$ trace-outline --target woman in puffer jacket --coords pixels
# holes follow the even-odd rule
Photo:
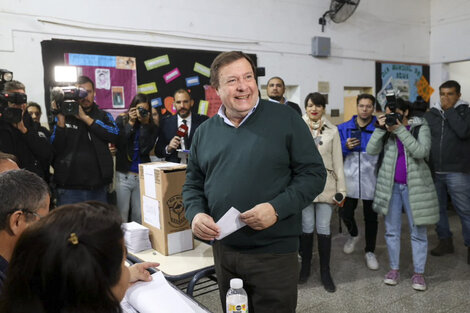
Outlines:
[[[317,232],[321,280],[326,291],[331,292],[335,292],[336,288],[331,276],[329,267],[331,250],[331,239],[330,224],[334,203],[334,198],[337,193],[341,193],[343,200],[346,194],[346,188],[343,167],[343,159],[340,136],[337,127],[324,117],[326,101],[323,95],[319,93],[310,93],[305,100],[305,108],[306,114],[302,117],[309,127],[310,131],[323,160],[327,173],[327,180],[323,192],[309,205],[302,212],[302,233],[300,243],[300,253],[302,257],[301,269],[299,277],[299,283],[301,284],[306,282],[310,274],[313,245],[313,234],[315,227]]]
[[[405,210],[410,228],[414,273],[411,280],[413,290],[426,290],[424,275],[428,246],[426,225],[435,224],[439,218],[439,213],[437,196],[430,171],[426,161],[430,151],[431,142],[430,129],[427,123],[423,118],[417,117],[407,120],[410,108],[408,103],[398,97],[396,102],[395,115],[390,115],[391,111],[389,105],[386,106],[386,114],[378,118],[379,127],[374,132],[367,146],[367,154],[376,155],[384,151],[383,158],[378,174],[373,207],[375,211],[384,215],[386,231],[385,236],[389,255],[390,271],[385,275],[384,283],[392,286],[398,284],[399,278],[401,219],[402,207]]]

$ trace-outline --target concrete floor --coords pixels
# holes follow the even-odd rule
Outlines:
[[[467,256],[467,249],[463,244],[460,220],[455,213],[449,212],[451,227],[454,237],[455,254],[438,257],[428,255],[425,277],[429,290],[422,292],[413,290],[411,286],[411,278],[413,271],[410,240],[408,224],[404,214],[402,222],[401,282],[396,286],[388,286],[383,283],[383,278],[389,269],[388,262],[388,255],[384,237],[384,227],[383,218],[379,216],[379,232],[377,240],[376,255],[380,265],[379,271],[370,271],[365,264],[363,249],[364,245],[363,234],[362,209],[358,209],[356,213],[362,238],[355,252],[349,255],[344,254],[342,248],[347,239],[344,226],[342,234],[338,233],[338,215],[334,214],[332,220],[332,231],[333,237],[331,270],[333,278],[337,286],[337,290],[334,294],[326,292],[321,285],[318,270],[318,256],[316,252],[316,239],[312,267],[313,274],[305,285],[299,285],[297,312],[302,313],[320,312],[324,313],[387,312],[437,312],[460,313],[470,312],[470,265],[466,264]],[[218,292],[211,292],[207,294],[195,298],[214,313],[222,313]],[[429,226],[428,230],[429,250],[437,244],[437,237],[434,231],[434,226]]]

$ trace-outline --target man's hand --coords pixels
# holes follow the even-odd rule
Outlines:
[[[257,205],[251,209],[245,212],[240,215],[241,220],[245,223],[250,227],[256,230],[262,230],[267,228],[273,225],[277,221],[278,217],[276,216],[276,212],[273,206],[269,203],[265,202]]]
[[[181,138],[177,136],[174,136],[168,145],[167,148],[168,153],[172,153],[173,151],[177,150],[181,143]]]
[[[352,150],[359,145],[360,145],[360,140],[359,140],[356,138],[347,138],[346,143],[346,148],[349,148],[347,149]]]
[[[79,113],[76,117],[84,122],[89,126],[94,122],[93,118],[92,118],[86,114],[81,105],[79,105]]]
[[[220,235],[220,229],[218,225],[214,221],[212,217],[207,214],[203,213],[197,213],[192,222],[192,231],[194,235],[201,239],[211,241],[209,240],[213,240]]]
[[[133,265],[129,267],[129,274],[130,272],[129,282],[132,283],[140,280],[141,281],[151,281],[152,279],[151,274],[146,270],[151,267],[155,268],[159,266],[161,264],[157,263],[149,262],[144,262],[142,263],[138,263]]]
[[[59,113],[55,116],[57,116],[57,126],[63,128],[65,127],[65,118],[64,114],[60,113]],[[58,107],[55,101],[53,101],[52,100],[51,105],[52,110],[58,110]]]
[[[17,123],[13,123],[12,125],[19,130],[22,134],[26,134],[28,130],[25,126],[22,118],[21,121]]]

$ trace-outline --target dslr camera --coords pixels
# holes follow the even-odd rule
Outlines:
[[[145,118],[149,115],[149,111],[142,107],[138,107],[137,109],[139,113],[139,115],[143,118]]]
[[[386,93],[386,107],[388,107],[391,112],[391,113],[384,115],[386,116],[385,123],[386,125],[391,126],[396,125],[398,120],[402,123],[403,118],[402,114],[396,112],[397,102],[397,97],[394,91],[395,90],[387,90]]]
[[[18,123],[22,120],[23,112],[21,108],[8,107],[8,102],[19,105],[27,103],[27,95],[23,93],[19,93],[15,92],[11,93],[4,92],[4,87],[5,83],[13,80],[13,72],[4,69],[0,69],[0,111],[2,120],[9,123]]]
[[[74,116],[79,114],[79,100],[85,98],[88,94],[85,89],[73,86],[69,86],[65,87],[53,87],[51,94],[51,100],[55,101],[57,105],[57,110],[52,111],[54,115],[61,113],[67,116]]]

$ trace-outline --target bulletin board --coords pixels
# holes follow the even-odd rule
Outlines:
[[[161,114],[175,114],[176,112],[173,107],[173,95],[175,91],[181,88],[188,90],[194,100],[193,112],[213,116],[220,106],[221,102],[215,91],[210,85],[210,64],[221,51],[214,51],[141,46],[69,40],[54,39],[41,42],[44,71],[45,100],[48,116],[50,116],[50,99],[49,88],[55,85],[54,80],[54,66],[70,64],[70,56],[75,54],[84,55],[93,55],[103,57],[116,57],[121,56],[135,59],[136,81],[136,91],[131,88],[129,92],[124,88],[123,95],[118,88],[113,92],[112,85],[105,101],[97,97],[97,104],[104,109],[112,109],[114,103],[128,108],[129,102],[138,91],[147,94],[151,100],[151,105],[158,108]],[[96,67],[88,75],[96,84],[101,72],[105,76],[112,73],[106,71],[96,72],[97,68],[107,69],[107,67]],[[249,54],[256,66],[257,60],[256,54]],[[98,81],[98,85],[107,87],[106,78],[102,85]],[[119,103],[118,95],[122,96],[123,103]]]
[[[385,95],[385,90],[392,89],[399,91],[399,96],[405,100],[412,102],[414,102],[418,95],[425,96],[428,100],[432,89],[428,84],[430,75],[429,65],[421,64],[397,63],[376,62],[376,81],[377,101],[382,107],[382,109],[386,102]]]

